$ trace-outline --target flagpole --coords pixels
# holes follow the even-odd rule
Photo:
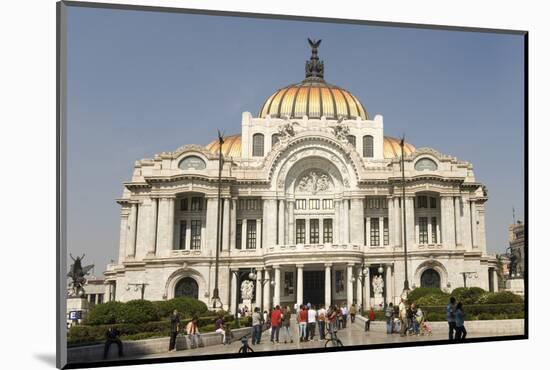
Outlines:
[[[221,176],[223,164],[222,149],[224,142],[223,136],[218,129],[219,151],[219,165],[218,178],[217,217],[216,245],[215,264],[215,277],[213,294],[212,299],[212,307],[216,309],[219,303],[219,308],[222,309],[223,307],[221,300],[219,297],[218,281],[219,269],[219,261],[220,245],[221,239],[220,241],[221,215]]]
[[[404,257],[405,275],[404,286],[403,290],[402,297],[406,298],[410,290],[409,286],[408,273],[408,262],[407,247],[406,214],[405,186],[404,154],[404,146],[405,136],[404,134],[400,142],[401,150],[401,164],[402,186],[402,194],[403,226],[403,235]]]

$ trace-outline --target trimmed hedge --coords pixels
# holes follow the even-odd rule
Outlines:
[[[456,301],[465,304],[473,304],[478,303],[481,297],[487,294],[487,292],[481,288],[475,287],[469,288],[457,288],[452,291],[451,296],[455,297]],[[507,303],[506,301],[502,303]]]
[[[117,323],[117,319],[121,317],[122,308],[125,304],[120,302],[112,301],[101,304],[94,305],[89,312],[86,322],[86,324],[93,325],[102,325],[113,324]]]
[[[511,319],[519,319],[524,318],[525,308],[523,303],[512,303],[508,304],[482,304],[466,305],[464,306],[465,318],[467,320],[488,320]],[[420,306],[428,321],[446,321],[446,305],[440,306]]]
[[[429,295],[436,295],[434,296],[443,295],[447,295],[448,297],[448,294],[444,292],[440,289],[438,288],[434,288],[418,287],[413,290],[409,292],[407,299],[410,302],[414,302],[416,301],[420,298]]]
[[[203,302],[199,300],[193,298],[187,297],[180,297],[172,299],[165,301],[157,301],[153,302],[158,311],[159,317],[168,317],[173,311],[175,308],[182,315],[186,317],[191,317],[196,314],[200,315],[206,313],[208,310],[207,305]]]

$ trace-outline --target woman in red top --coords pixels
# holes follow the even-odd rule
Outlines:
[[[299,325],[300,342],[305,341],[307,341],[307,333],[306,331],[308,319],[308,311],[306,306],[301,304],[299,314],[298,313],[297,318]]]
[[[277,345],[279,342],[279,332],[282,320],[282,312],[279,305],[277,305],[271,314],[271,342],[274,343],[274,336],[276,340]]]

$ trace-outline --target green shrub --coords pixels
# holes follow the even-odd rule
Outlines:
[[[434,288],[418,287],[413,290],[409,293],[407,298],[409,302],[415,302],[421,297],[428,295],[438,295],[447,294],[442,291],[442,290],[438,288]]]
[[[195,314],[204,315],[208,310],[206,304],[200,300],[188,297],[180,297],[172,299],[165,301],[157,301],[153,302],[157,309],[158,313],[160,317],[168,317],[173,311],[175,309],[184,317],[191,317]]]
[[[448,303],[449,301],[450,295],[442,292],[443,293],[437,294],[431,294],[425,295],[419,298],[415,301],[410,302],[414,302],[418,305],[423,306],[429,306],[444,305]]]
[[[120,312],[120,316],[117,318],[117,322],[122,323],[130,323],[137,324],[155,321],[159,319],[158,311],[156,307],[152,302],[145,300],[133,300],[125,303],[122,308]]]
[[[465,304],[474,304],[479,303],[481,298],[485,296],[487,292],[481,288],[475,287],[469,288],[457,288],[452,291],[451,296],[455,297],[456,301]]]
[[[517,304],[525,302],[522,297],[511,292],[499,292],[497,293],[489,293],[482,298],[483,303],[488,304],[510,304],[515,303]]]
[[[98,304],[93,306],[89,312],[86,324],[92,325],[113,324],[118,322],[121,315],[122,310],[125,304],[120,302],[113,301],[102,304]]]
[[[465,318],[467,320],[484,320],[507,319],[519,319],[524,318],[525,308],[523,303],[515,303],[511,304],[486,304],[466,305],[464,306]],[[446,305],[440,306],[422,306],[421,308],[429,321],[446,321]]]

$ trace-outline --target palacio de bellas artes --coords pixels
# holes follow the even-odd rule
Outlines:
[[[320,41],[310,40],[311,55],[305,66],[305,80],[275,90],[256,113],[242,112],[241,134],[212,136],[212,142],[205,146],[186,143],[135,163],[131,179],[124,183],[121,197],[115,201],[121,206],[118,261],[108,264],[105,276],[111,298],[123,302],[135,299],[162,300],[182,296],[196,297],[212,308],[233,311],[244,305],[262,308],[308,302],[315,305],[353,304],[380,309],[390,302],[399,303],[406,280],[410,287],[435,287],[447,292],[459,287],[480,287],[488,291],[497,291],[497,259],[486,250],[485,204],[488,199],[486,187],[475,179],[473,164],[429,148],[417,148],[400,135],[386,136],[383,117],[379,114],[372,116],[356,95],[325,80],[325,66],[320,58]],[[141,290],[126,288],[135,283],[141,284]]]

